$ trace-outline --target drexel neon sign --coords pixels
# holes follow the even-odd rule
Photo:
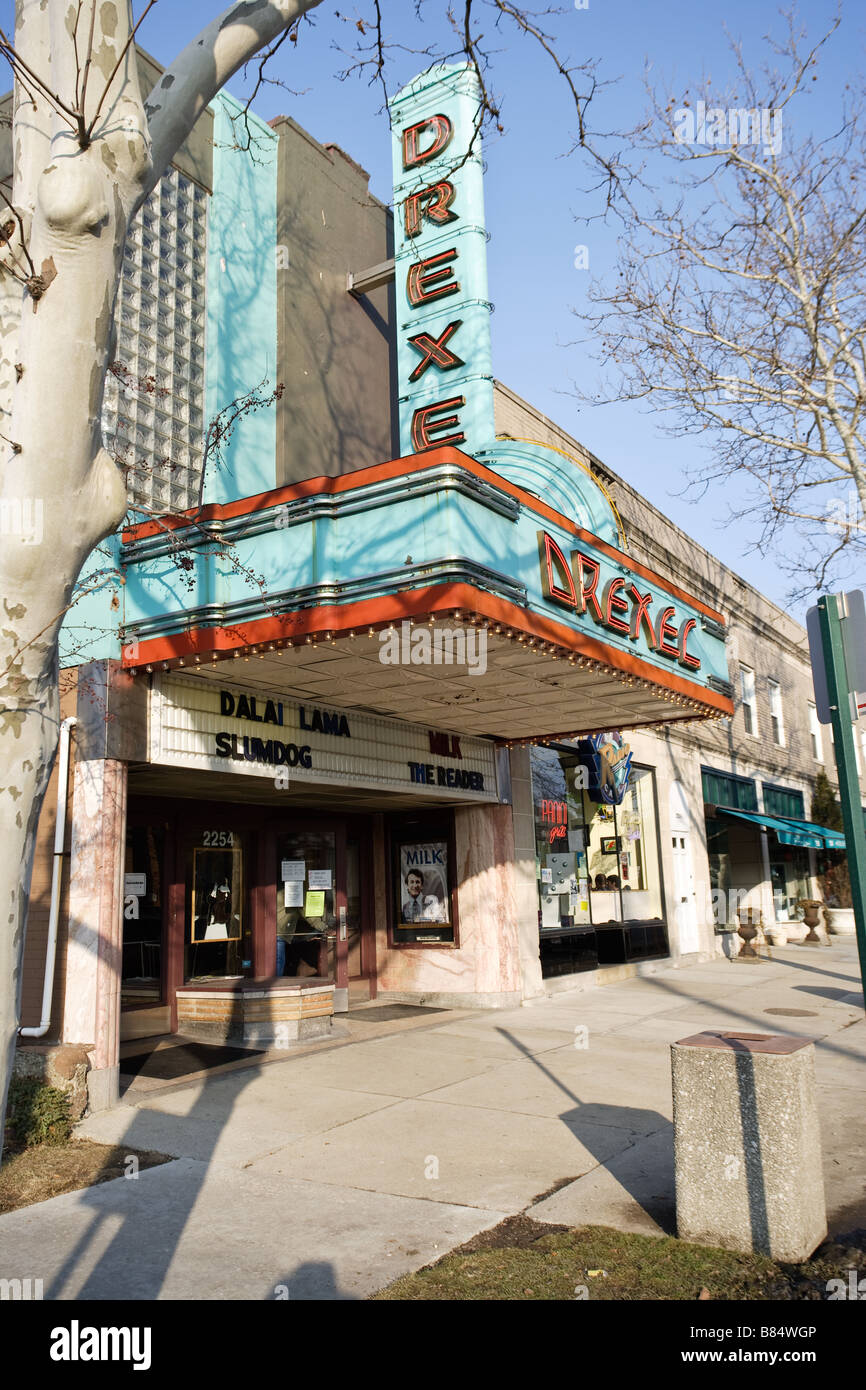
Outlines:
[[[556,542],[546,533],[540,533],[543,591],[546,598],[571,610],[577,615],[588,615],[596,625],[629,638],[632,643],[645,642],[649,650],[676,661],[685,668],[697,671],[701,665],[700,657],[689,651],[689,638],[698,624],[697,618],[681,616],[676,605],[668,602],[665,594],[659,603],[658,596],[634,580],[617,573],[602,582],[601,559],[580,549],[572,550],[569,562]]]
[[[402,454],[409,454],[448,444],[473,452],[494,442],[492,371],[490,361],[490,304],[487,298],[486,253],[480,139],[477,127],[481,104],[477,79],[470,66],[440,67],[412,81],[391,103],[394,138],[395,274],[398,311],[398,391]]]

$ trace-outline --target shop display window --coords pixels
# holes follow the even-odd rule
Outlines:
[[[252,939],[247,903],[244,844],[243,835],[236,829],[224,825],[217,828],[205,828],[196,835],[197,842],[189,846],[186,852],[187,901],[185,957],[185,979],[187,983],[249,975],[252,971]]]
[[[770,868],[775,922],[799,921],[801,916],[799,909],[800,900],[811,898],[808,851],[801,847],[770,845]]]
[[[394,945],[413,944],[452,945],[456,943],[456,924],[454,918],[453,846],[450,824],[419,821],[406,823],[392,832],[391,917]]]
[[[539,897],[539,924],[544,962],[545,942],[564,933],[595,929],[599,960],[604,962],[666,952],[653,770],[632,765],[621,802],[617,805],[594,799],[578,749],[534,747],[532,761],[536,848],[536,874]],[[630,924],[649,924],[649,934],[632,931]],[[619,938],[603,937],[606,930],[619,927]]]

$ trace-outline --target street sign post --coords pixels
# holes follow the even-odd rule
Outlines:
[[[851,595],[823,595],[810,613],[816,613],[821,645],[822,671],[816,671],[816,653],[810,640],[817,702],[821,676],[829,715],[832,726],[850,879],[861,975],[866,993],[866,829],[861,801],[851,714],[852,694],[865,685],[862,662],[866,661],[866,614],[860,593],[861,604],[850,605]],[[863,631],[845,630],[854,612],[854,630],[863,622]]]
[[[851,591],[845,594],[831,596],[840,609],[842,645],[849,702],[853,719],[866,717],[866,598],[862,591]],[[819,609],[819,605],[808,609],[806,622],[818,719],[823,724],[831,724],[831,701],[828,693],[824,651]]]

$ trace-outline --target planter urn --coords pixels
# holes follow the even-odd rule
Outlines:
[[[752,944],[759,931],[762,921],[762,914],[760,909],[748,908],[740,908],[737,913],[739,924],[738,933],[743,943],[739,958],[743,960],[756,960],[760,959]]]
[[[821,944],[820,938],[815,929],[819,924],[819,914],[822,904],[820,900],[800,900],[799,905],[803,910],[804,921],[810,930],[804,939],[804,944]]]

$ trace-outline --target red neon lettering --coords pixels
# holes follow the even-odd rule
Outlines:
[[[402,136],[403,168],[407,170],[426,162],[433,158],[446,148],[453,134],[452,123],[445,114],[437,114],[404,129]],[[431,145],[426,150],[419,150],[419,139],[424,131],[430,131],[433,137]]]
[[[630,636],[632,640],[639,640],[641,625],[645,623],[648,633],[649,646],[654,649],[657,644],[657,639],[648,610],[653,600],[652,593],[641,595],[636,585],[632,584],[629,591],[634,601],[631,623]]]
[[[447,263],[457,258],[457,250],[453,248],[412,264],[409,269],[407,277],[407,296],[410,304],[414,307],[459,291],[461,285],[453,277],[453,268]]]
[[[595,621],[603,624],[605,620],[596,594],[596,590],[600,574],[599,564],[580,552],[575,552],[574,559],[577,567],[575,577],[577,581],[579,597],[577,603],[578,611],[582,613],[586,612],[588,603],[592,605],[592,615]],[[588,584],[584,577],[585,568],[590,572],[591,578]]]
[[[697,619],[691,618],[684,623],[680,632],[679,645],[679,663],[692,669],[699,669],[701,665],[701,659],[687,652],[687,642],[689,634],[697,625]]]
[[[603,598],[605,609],[605,624],[614,630],[625,634],[629,634],[629,624],[618,617],[614,615],[614,608],[618,612],[628,612],[628,604],[619,591],[625,585],[625,580],[621,576],[608,581],[605,587]]]
[[[663,610],[659,618],[658,627],[658,650],[668,656],[679,657],[679,648],[676,644],[678,636],[677,628],[670,620],[675,614],[675,609],[672,605]]]
[[[455,197],[455,187],[446,179],[408,196],[404,203],[404,221],[406,237],[413,238],[421,232],[424,217],[440,226],[457,219],[457,214],[449,209]]]
[[[456,445],[465,441],[465,434],[461,431],[459,418],[456,414],[444,415],[440,419],[434,418],[442,412],[455,410],[465,406],[465,397],[460,396],[422,407],[416,410],[413,415],[411,433],[414,452],[421,452],[429,448],[450,445]],[[436,438],[430,437],[444,430],[454,430],[452,434]]]
[[[422,333],[409,337],[408,341],[422,356],[422,360],[410,374],[409,382],[417,382],[431,364],[444,371],[465,365],[464,361],[445,345],[462,324],[462,320],[457,320],[448,324],[436,340],[429,333]]]
[[[544,565],[543,578],[546,578],[546,596],[550,599],[573,607],[577,606],[577,597],[572,576],[564,555],[558,545],[547,534],[543,532],[544,548]],[[554,559],[557,563],[561,574],[565,578],[568,588],[563,588],[554,580],[553,565]]]

